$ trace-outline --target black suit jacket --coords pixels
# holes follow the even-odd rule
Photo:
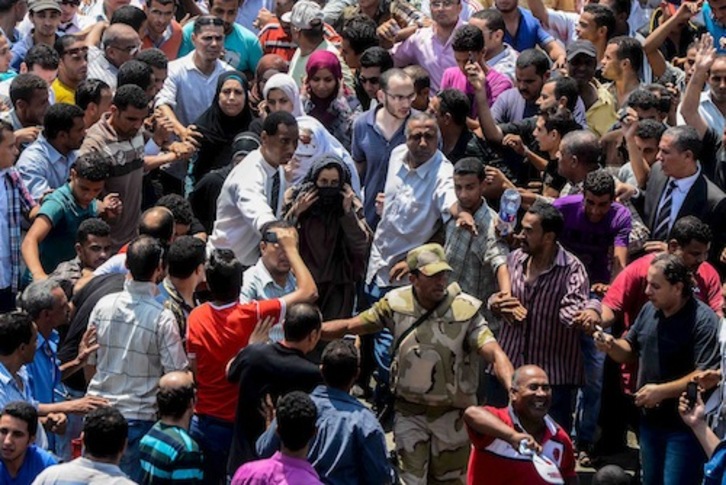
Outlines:
[[[724,273],[724,267],[718,262],[721,251],[726,243],[726,194],[701,173],[687,194],[678,213],[678,218],[691,215],[697,217],[710,226],[713,236],[713,240],[711,246],[710,261],[719,268],[720,273]],[[668,182],[668,177],[663,173],[661,162],[657,162],[651,169],[644,198],[643,219],[651,231],[653,230],[660,200]]]

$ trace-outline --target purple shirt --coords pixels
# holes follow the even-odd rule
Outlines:
[[[627,247],[632,226],[631,215],[628,209],[617,202],[613,203],[609,211],[602,221],[595,223],[589,221],[585,215],[584,202],[584,195],[578,194],[557,199],[553,203],[563,214],[565,225],[560,241],[563,247],[577,256],[585,267],[592,284],[597,283],[611,283],[611,270],[610,255],[612,246]]]
[[[456,89],[465,93],[471,102],[471,108],[470,117],[474,119],[478,119],[478,112],[474,89],[467,79],[465,74],[457,67],[449,68],[444,72],[440,90],[451,88]],[[511,80],[506,76],[490,68],[486,75],[485,88],[489,107],[491,107],[497,97],[505,91],[513,87]]]
[[[309,462],[303,459],[295,458],[285,455],[278,451],[270,458],[247,463],[237,470],[232,480],[232,485],[280,485],[284,484],[307,485],[323,485],[317,473]]]
[[[417,30],[411,37],[395,45],[391,51],[396,67],[403,67],[414,64],[420,65],[429,72],[432,92],[438,92],[440,88],[442,77],[446,69],[457,66],[452,46],[453,32],[443,44],[435,34],[432,26]],[[454,31],[464,24],[460,19],[455,27]]]

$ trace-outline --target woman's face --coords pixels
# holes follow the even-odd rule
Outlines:
[[[233,79],[228,79],[223,84],[220,91],[219,100],[219,104],[220,108],[224,114],[231,117],[239,115],[245,107],[246,101],[246,97],[244,89],[240,81]]]
[[[326,168],[321,170],[316,181],[317,187],[340,187],[340,178],[338,170],[335,168]]]
[[[309,82],[311,90],[314,96],[323,99],[330,98],[334,94],[337,87],[337,81],[329,69],[319,69],[315,74],[310,77]]]
[[[292,100],[289,99],[285,93],[285,92],[280,89],[271,89],[268,93],[266,101],[267,101],[267,106],[271,114],[278,111],[286,111],[292,114],[293,108]]]

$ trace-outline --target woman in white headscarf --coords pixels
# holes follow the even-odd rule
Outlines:
[[[335,155],[343,161],[351,172],[351,187],[360,197],[361,191],[360,179],[352,157],[339,141],[316,119],[310,116],[304,115],[299,89],[292,77],[287,74],[275,74],[266,82],[263,93],[266,108],[270,113],[283,110],[291,113],[296,117],[300,134],[300,139],[295,155],[286,168],[287,180],[290,186],[301,182],[314,162],[321,159],[325,155]]]

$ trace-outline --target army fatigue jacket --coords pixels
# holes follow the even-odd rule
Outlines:
[[[426,311],[415,298],[412,285],[392,290],[372,307],[359,315],[363,322],[377,330],[388,328],[392,333],[398,348],[393,356],[391,372],[392,387],[397,397],[414,404],[463,408],[476,404],[476,394],[479,378],[480,359],[478,352],[485,344],[495,341],[493,333],[479,312],[482,302],[469,295],[462,293],[457,283],[451,283],[446,297],[424,322],[411,332],[406,332]]]

